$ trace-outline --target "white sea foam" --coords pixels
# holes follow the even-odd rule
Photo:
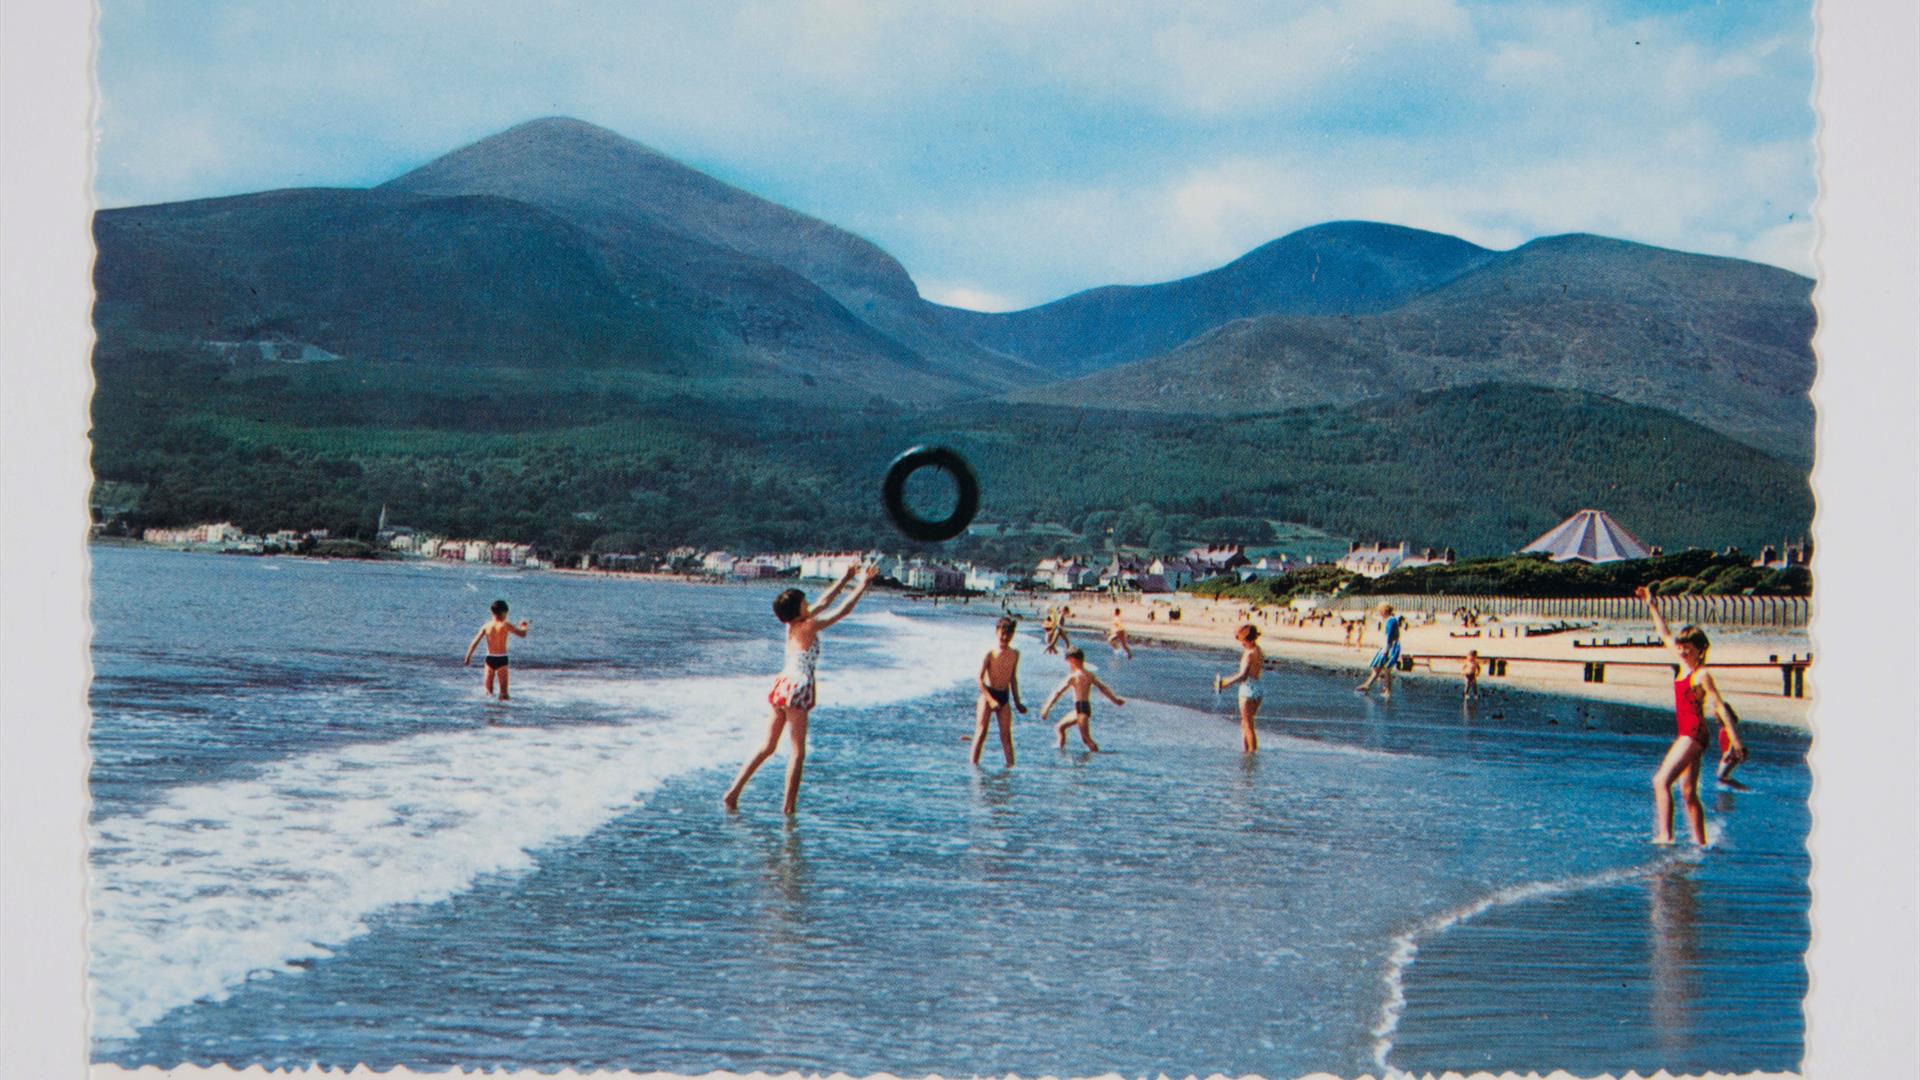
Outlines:
[[[101,820],[92,830],[92,998],[95,1035],[122,1039],[186,1003],[221,999],[249,978],[298,967],[367,931],[368,916],[394,906],[437,902],[468,889],[483,875],[519,872],[533,866],[533,852],[580,837],[616,818],[671,777],[735,761],[747,732],[764,718],[767,673],[741,676],[559,681],[542,696],[574,697],[641,718],[625,723],[544,727],[478,727],[302,755],[270,765],[249,779],[177,788],[149,811]],[[959,684],[975,672],[979,625],[878,614],[859,617],[858,623],[887,637],[882,666],[836,667],[831,639],[821,671],[822,709],[908,701]]]
[[[1649,878],[1678,863],[1698,858],[1693,852],[1678,850],[1637,866],[1614,869],[1546,881],[1524,883],[1499,890],[1425,920],[1395,937],[1390,945],[1384,977],[1385,991],[1379,1018],[1371,1033],[1374,1037],[1374,1060],[1384,1076],[1406,1075],[1387,1063],[1406,1004],[1404,974],[1417,957],[1420,942],[1496,908]],[[1709,830],[1709,843],[1717,842],[1717,828]]]

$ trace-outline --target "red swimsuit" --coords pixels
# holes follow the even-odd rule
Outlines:
[[[1683,675],[1674,681],[1674,694],[1678,735],[1692,740],[1704,748],[1711,744],[1714,735],[1708,728],[1698,700],[1695,696],[1690,675]]]

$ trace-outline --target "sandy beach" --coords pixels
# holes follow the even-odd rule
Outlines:
[[[1460,686],[1461,659],[1472,648],[1485,658],[1508,658],[1507,674],[1494,677],[1483,663],[1481,690],[1509,687],[1666,709],[1672,709],[1671,672],[1664,649],[1645,647],[1583,647],[1588,641],[1645,641],[1653,636],[1651,620],[1601,622],[1592,628],[1543,636],[1521,636],[1522,626],[1546,625],[1546,620],[1483,621],[1477,637],[1455,637],[1472,632],[1443,614],[1429,623],[1415,615],[1403,636],[1403,654],[1414,659],[1414,671],[1398,677]],[[1810,655],[1810,641],[1805,630],[1710,628],[1712,669],[1718,684],[1743,721],[1807,729],[1814,690],[1811,670],[1806,676],[1804,698],[1783,695],[1781,673],[1771,660]],[[1070,601],[1070,628],[1083,646],[1102,647],[1113,609],[1119,606],[1128,635],[1137,643],[1169,642],[1232,651],[1234,629],[1249,619],[1246,603],[1183,595],[1165,600],[1118,600],[1088,594]],[[1383,641],[1377,619],[1370,619],[1363,645],[1347,645],[1337,617],[1319,625],[1289,624],[1282,612],[1265,608],[1255,619],[1267,657],[1361,673]],[[1583,680],[1586,662],[1605,663],[1604,683]]]

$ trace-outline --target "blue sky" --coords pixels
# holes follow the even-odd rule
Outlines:
[[[1356,217],[1430,228],[1503,249],[1540,235],[1582,230],[1813,271],[1813,26],[1810,2],[1635,3],[1624,0],[1330,0],[1294,3],[868,3],[849,0],[675,3],[451,2],[101,2],[96,193],[106,207],[297,186],[367,186],[527,118],[564,114],[606,126],[739,186],[865,235],[899,258],[930,298],[984,308],[1024,307],[1099,284],[1162,281],[1215,267],[1276,236],[1321,221]]]

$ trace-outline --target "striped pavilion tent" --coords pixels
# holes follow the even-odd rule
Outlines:
[[[1582,509],[1520,550],[1524,553],[1546,552],[1552,561],[1561,562],[1576,560],[1592,564],[1649,557],[1650,549],[1602,510]]]

